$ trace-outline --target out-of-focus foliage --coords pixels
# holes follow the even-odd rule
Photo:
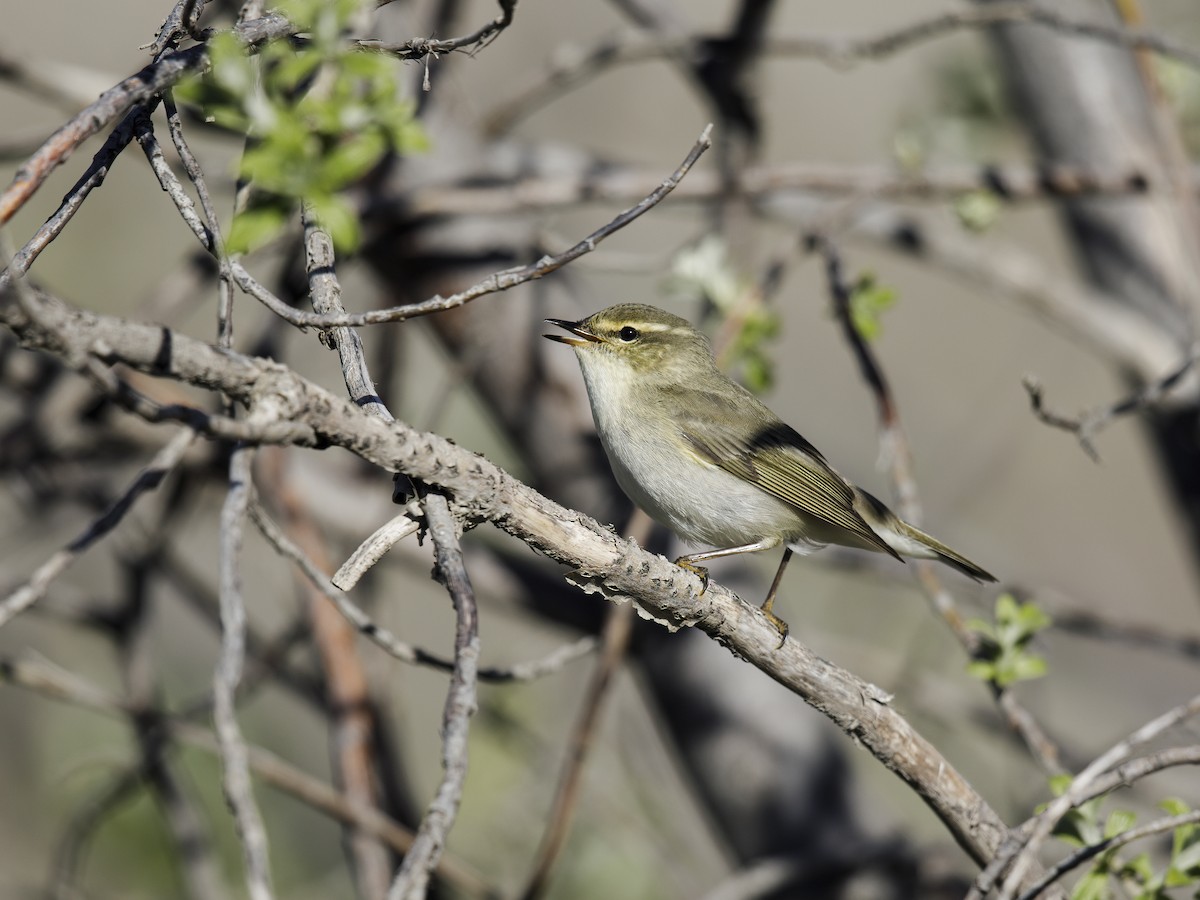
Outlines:
[[[977,658],[968,664],[968,673],[1003,688],[1018,681],[1039,678],[1047,672],[1046,660],[1028,651],[1028,644],[1036,634],[1051,624],[1051,618],[1032,602],[1020,603],[1010,594],[1004,593],[997,598],[995,606],[995,621],[991,623],[978,619],[972,619],[968,626],[981,637],[981,645]]]
[[[974,232],[983,232],[995,225],[999,218],[1003,205],[1001,199],[991,190],[978,190],[966,193],[957,198],[954,203],[954,212],[963,226]]]
[[[752,281],[740,274],[731,263],[725,243],[717,235],[709,235],[695,245],[677,253],[663,288],[671,295],[689,299],[702,299],[712,306],[736,328],[726,336],[727,343],[718,349],[721,362],[739,370],[743,382],[750,390],[760,393],[769,390],[774,381],[774,364],[764,345],[779,334],[780,324],[778,315],[758,301]]]
[[[1168,101],[1174,109],[1178,126],[1188,154],[1193,158],[1200,156],[1200,72],[1180,62],[1164,58],[1155,58],[1155,73]]]
[[[1200,824],[1186,824],[1174,828],[1170,856],[1166,865],[1156,871],[1148,853],[1141,853],[1126,862],[1119,858],[1120,847],[1108,847],[1097,853],[1087,872],[1076,882],[1071,894],[1072,900],[1106,900],[1118,896],[1132,897],[1136,900],[1166,900],[1183,896],[1175,889],[1192,887],[1200,882]],[[1057,824],[1053,834],[1077,849],[1097,847],[1132,829],[1138,819],[1133,812],[1121,809],[1113,810],[1104,818],[1101,812],[1105,797],[1097,797],[1070,810]],[[1187,814],[1191,808],[1178,798],[1168,798],[1159,805],[1171,817]],[[1057,797],[1069,790],[1073,780],[1068,774],[1051,778],[1050,787]]]
[[[211,71],[178,86],[177,96],[199,107],[214,124],[251,135],[237,173],[255,188],[249,205],[236,215],[227,240],[230,252],[247,252],[277,236],[302,199],[310,204],[340,250],[352,249],[359,240],[359,227],[354,208],[340,192],[363,177],[390,152],[403,154],[425,149],[426,141],[411,104],[399,99],[393,61],[382,54],[352,49],[343,37],[362,0],[285,0],[280,10],[303,29],[303,39],[273,41],[252,57],[232,33],[217,34],[210,42]]]
[[[896,298],[895,290],[878,282],[873,273],[865,273],[854,283],[849,301],[850,316],[855,329],[864,340],[871,341],[877,339],[882,332],[882,314],[894,305]]]

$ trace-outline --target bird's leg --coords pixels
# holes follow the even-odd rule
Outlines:
[[[675,560],[675,564],[695,574],[701,579],[702,584],[701,595],[707,589],[709,578],[707,569],[695,564],[702,561],[744,553],[754,552],[771,548],[778,545],[778,541],[765,539],[754,543],[712,550],[680,557]],[[768,599],[763,605],[762,609],[768,619],[781,635],[781,647],[788,631],[788,625],[771,612],[771,605],[785,565],[792,552],[789,548],[785,553],[784,561],[776,575]]]
[[[702,585],[701,595],[707,589],[709,577],[707,569],[695,564],[699,562],[722,557],[768,549],[778,544],[769,540],[764,540],[758,542],[726,548],[722,548],[679,557],[675,560],[675,564],[695,574],[701,579]]]
[[[780,648],[782,647],[789,633],[789,627],[786,622],[774,614],[772,610],[776,594],[782,580],[782,576],[793,553],[792,547],[786,547],[780,564],[774,577],[767,596],[761,607],[763,613],[780,634]]]

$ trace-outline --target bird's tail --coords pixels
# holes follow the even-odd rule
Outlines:
[[[983,582],[996,582],[996,578],[981,567],[924,532],[904,521],[879,500],[865,491],[858,489],[856,509],[871,528],[885,543],[903,557],[911,557],[937,560],[956,569],[975,580]]]
[[[954,568],[977,581],[984,582],[997,582],[996,577],[978,565],[934,538],[904,521],[897,519],[897,524],[892,527],[906,538],[922,546],[927,552],[910,552],[905,555],[935,559]],[[905,549],[897,548],[902,553],[906,553]]]

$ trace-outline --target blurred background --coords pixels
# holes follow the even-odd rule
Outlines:
[[[1196,398],[1191,380],[1161,405],[1113,421],[1093,438],[1101,461],[1032,415],[1022,377],[1037,376],[1051,408],[1069,415],[1111,403],[1175,369],[1193,344],[1197,253],[1192,162],[1200,140],[1200,70],[1042,24],[955,28],[891,49],[860,53],[847,43],[988,3],[561,2],[521,0],[512,25],[479,51],[395,64],[430,141],[352,194],[364,218],[364,246],[337,269],[351,312],[448,294],[495,270],[563,250],[642,197],[674,169],[710,120],[717,143],[673,196],[589,255],[545,279],[431,318],[360,330],[382,397],[396,416],[484,454],[556,500],[623,529],[632,513],[603,464],[573,355],[539,338],[544,316],[573,319],[619,301],[654,302],[731,339],[727,363],[850,479],[894,503],[874,402],[833,314],[823,261],[804,238],[828,235],[852,278],[868,277],[891,298],[871,344],[889,380],[912,454],[926,528],[1000,577],[998,587],[943,577],[963,617],[988,619],[1002,591],[1035,603],[1056,620],[1033,644],[1049,672],[1012,690],[1076,770],[1135,727],[1193,694],[1200,632]],[[554,897],[958,897],[977,869],[909,789],[800,700],[704,637],[640,624],[600,703],[565,844],[536,893]],[[219,637],[214,621],[218,522],[229,449],[201,442],[115,532],[52,584],[43,602],[0,631],[0,659],[68,673],[106,694],[148,700],[202,724]],[[168,809],[131,722],[7,683],[0,691],[0,896],[191,897],[163,821]],[[903,565],[829,550],[791,565],[777,607],[797,640],[895,695],[895,705],[1012,824],[1048,798],[1047,772],[1008,727],[987,685],[967,674],[968,656]],[[0,580],[14,588],[83,529],[169,437],[96,400],[88,385],[4,339]],[[535,681],[483,685],[471,735],[471,771],[447,855],[467,873],[437,881],[439,896],[520,896],[528,887],[558,781],[602,663],[593,653]],[[40,286],[86,309],[157,321],[212,340],[217,296],[214,272],[132,145],[30,274]],[[168,7],[142,0],[87,5],[50,0],[11,14],[0,43],[0,165],[4,184],[41,140],[102,91],[139,68]],[[241,721],[248,737],[317,780],[339,783],[329,660],[311,641],[311,599],[291,568],[250,528],[243,570],[254,638]],[[603,630],[610,609],[564,584],[562,570],[486,526],[466,535],[467,562],[481,605],[482,664],[509,667]],[[413,826],[438,784],[445,673],[398,662],[363,640],[348,651],[365,677],[377,804]],[[311,529],[329,572],[394,512],[390,477],[340,451],[264,450],[258,484],[282,521]],[[280,789],[258,783],[280,897],[374,896],[351,872],[340,824]],[[442,588],[428,578],[432,555],[413,538],[397,547],[351,595],[402,639],[449,657],[455,620]],[[164,763],[212,844],[223,897],[240,895],[240,856],[209,749],[172,743]],[[274,356],[340,394],[337,356],[239,295],[236,348]],[[1141,28],[1200,49],[1200,18],[1188,0],[1054,3],[1064,17]],[[469,33],[498,13],[486,2],[388,3],[364,34],[389,41]],[[1005,199],[983,167],[1017,173],[1052,164],[1150,182],[1150,192],[1101,189],[1076,199],[1038,195]],[[188,132],[224,216],[230,215],[239,139],[189,119]],[[51,214],[105,138],[86,142],[7,226],[18,247]],[[307,288],[291,236],[247,260],[256,276],[299,304]],[[1169,795],[1200,803],[1194,774],[1182,768],[1145,780],[1115,803],[1147,817]],[[712,567],[713,577],[757,603],[779,557],[765,553]],[[785,46],[800,36],[843,52],[819,54]],[[648,541],[671,558],[686,550],[665,533]],[[954,185],[922,194],[910,185],[925,175]],[[204,24],[228,25],[231,9],[212,3]],[[573,72],[553,94],[538,93],[554,73]],[[1194,726],[1171,740],[1196,744]]]

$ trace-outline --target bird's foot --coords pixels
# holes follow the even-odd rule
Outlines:
[[[675,564],[684,569],[698,576],[701,582],[701,596],[706,591],[709,584],[709,574],[707,568],[695,564],[691,562],[685,557],[681,557],[675,560]]]
[[[767,608],[762,610],[768,621],[778,632],[780,636],[780,641],[776,649],[782,648],[789,634],[789,624],[777,616]]]

